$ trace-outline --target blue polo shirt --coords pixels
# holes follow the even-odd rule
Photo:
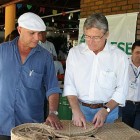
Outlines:
[[[24,123],[33,122],[43,122],[44,118],[44,99],[49,96],[53,93],[61,93],[61,91],[58,85],[57,77],[56,77],[54,65],[53,60],[49,52],[40,46],[38,45],[34,48],[33,48],[23,64],[22,65],[21,60],[17,45],[17,43],[18,37],[11,42],[7,42],[0,44],[0,135],[10,135],[11,128]],[[42,92],[44,91],[44,86],[46,92]]]

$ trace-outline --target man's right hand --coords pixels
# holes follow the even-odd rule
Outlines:
[[[79,112],[73,113],[73,117],[72,121],[73,119],[73,124],[76,126],[80,127],[84,127],[86,130],[86,121],[85,117],[81,111]]]
[[[77,96],[71,95],[67,96],[68,98],[68,100],[70,104],[72,111],[73,115],[73,119],[71,120],[73,120],[73,124],[76,126],[83,127],[86,129],[86,120],[84,114],[81,112],[78,99]]]

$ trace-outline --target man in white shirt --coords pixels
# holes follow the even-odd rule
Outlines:
[[[57,57],[57,54],[55,49],[54,44],[49,41],[47,41],[46,35],[46,31],[42,31],[41,34],[39,44],[40,45],[44,48],[48,50],[52,55],[53,57]]]
[[[129,72],[129,89],[126,102],[126,106],[122,108],[122,121],[129,125],[130,126],[136,129],[140,130],[140,41],[136,41],[132,46],[132,55],[130,59]]]
[[[73,115],[73,121],[74,125],[79,126],[84,126],[86,129],[86,121],[89,121],[93,123],[95,128],[103,126],[104,122],[111,123],[115,121],[118,117],[118,105],[123,106],[125,105],[125,101],[128,88],[128,60],[127,55],[116,47],[110,45],[107,41],[109,34],[108,22],[105,16],[99,13],[94,13],[86,19],[83,29],[86,43],[81,44],[72,48],[69,53],[66,63],[66,68],[64,84],[64,96],[67,96],[71,106]]]

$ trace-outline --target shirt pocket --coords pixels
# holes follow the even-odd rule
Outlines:
[[[30,70],[24,69],[22,75],[22,81],[25,86],[32,89],[37,89],[35,90],[41,89],[42,80],[43,74],[38,73],[33,70]]]
[[[100,87],[106,89],[111,89],[109,90],[113,89],[112,90],[116,87],[116,77],[114,72],[108,71],[101,71],[98,78],[98,83]]]

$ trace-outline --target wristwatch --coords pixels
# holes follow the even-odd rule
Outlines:
[[[105,106],[102,107],[105,108],[108,113],[110,113],[111,109],[109,107]]]
[[[58,115],[58,111],[49,111],[49,114],[53,114]]]

